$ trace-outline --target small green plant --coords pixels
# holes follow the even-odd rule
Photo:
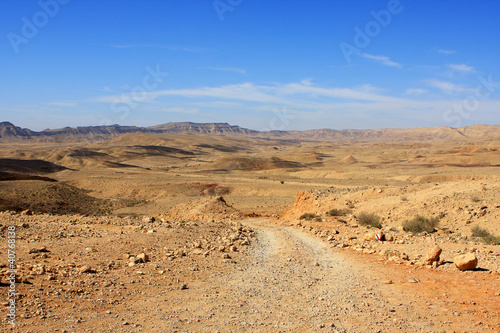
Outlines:
[[[411,232],[415,234],[423,232],[427,232],[429,233],[434,232],[435,228],[439,223],[439,217],[434,217],[428,218],[418,215],[413,218],[413,219],[405,221],[403,225],[404,230]]]
[[[330,216],[344,216],[350,213],[351,211],[348,209],[335,209],[335,208],[328,211],[327,215]]]
[[[309,221],[313,220],[316,216],[315,214],[311,213],[306,213],[302,214],[299,218],[301,220],[305,220]]]
[[[381,218],[377,215],[373,213],[371,213],[361,212],[358,216],[358,220],[360,225],[367,226],[369,226],[377,228],[382,228],[381,221],[380,223]]]
[[[165,167],[162,169],[166,172],[172,171],[174,169],[178,168],[178,166],[168,166],[170,167]]]
[[[472,236],[475,237],[481,238],[486,244],[495,245],[500,245],[500,237],[494,235],[489,232],[489,231],[478,226],[474,226],[471,230],[472,232]]]

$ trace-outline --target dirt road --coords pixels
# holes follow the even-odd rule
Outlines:
[[[243,332],[496,332],[499,327],[496,302],[492,292],[497,290],[496,277],[486,272],[456,275],[379,261],[377,256],[364,256],[336,248],[300,228],[278,225],[262,218],[243,221],[256,233],[249,248],[243,246],[236,252],[221,252],[215,246],[208,256],[201,251],[188,245],[202,236],[211,241],[234,232],[235,225],[207,225],[188,223],[174,226],[159,225],[154,233],[138,232],[135,226],[115,226],[109,230],[109,224],[86,224],[83,229],[66,221],[63,229],[74,236],[70,245],[64,238],[50,241],[50,252],[44,256],[29,254],[27,249],[35,245],[24,243],[29,231],[20,229],[20,234],[25,234],[18,247],[25,250],[18,260],[26,267],[42,261],[47,273],[34,275],[30,283],[17,284],[20,290],[18,327],[9,327],[10,331],[29,332]],[[43,235],[43,245],[54,234],[59,234],[62,225],[45,221],[40,228],[34,225],[30,232]],[[143,250],[151,254],[150,261],[130,266],[128,260],[120,259],[122,253],[136,253]],[[95,267],[95,273],[72,273],[84,263]],[[164,251],[165,247],[185,253],[174,258]],[[388,280],[393,280],[393,284],[384,284]]]
[[[192,332],[417,332],[439,332],[457,329],[463,331],[460,322],[436,317],[436,311],[433,307],[421,308],[422,304],[412,301],[414,295],[403,294],[392,285],[386,285],[380,272],[373,272],[362,262],[331,248],[325,243],[296,229],[271,225],[256,220],[247,222],[257,233],[257,244],[247,262],[232,263],[234,269],[229,273],[213,273],[209,280],[197,286],[185,294],[184,303],[171,313],[172,318],[181,319],[170,328]],[[482,331],[476,328],[471,331]]]

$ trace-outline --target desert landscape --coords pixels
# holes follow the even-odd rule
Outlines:
[[[0,124],[0,201],[1,255],[2,330],[25,332],[461,332],[500,332],[500,126],[485,126],[366,130],[256,131],[226,124],[171,123],[147,128],[112,126],[73,128],[35,132],[5,122]],[[8,248],[10,231],[15,233],[15,284],[12,279]],[[7,294],[15,285],[15,326],[9,325]]]
[[[189,333],[394,333],[424,333],[500,332],[500,19],[500,1],[363,0],[359,1],[247,0],[119,1],[17,0],[0,2],[0,198],[0,332],[33,333],[128,332]]]

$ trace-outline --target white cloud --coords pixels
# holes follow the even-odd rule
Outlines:
[[[59,102],[53,102],[45,103],[46,105],[60,107],[73,107],[77,105],[77,103],[72,101],[61,101]]]
[[[332,103],[337,103],[341,104],[350,101],[395,103],[399,104],[401,102],[399,98],[379,94],[382,90],[371,85],[363,85],[354,88],[332,87],[322,87],[315,85],[308,79],[299,82],[285,84],[265,85],[257,85],[248,82],[239,84],[227,85],[216,87],[207,87],[188,89],[166,90],[147,92],[142,92],[138,94],[129,93],[125,94],[95,97],[91,101],[96,102],[132,104],[130,103],[158,101],[160,97],[175,96],[185,98],[198,99],[202,99],[203,103],[210,102],[235,102],[262,103],[276,105],[290,105],[297,104],[309,109],[308,105],[316,104],[315,98],[321,98]]]
[[[401,64],[397,63],[393,61],[388,57],[386,56],[382,56],[372,55],[365,53],[360,53],[359,55],[362,57],[376,61],[384,65],[394,67],[401,67]]]
[[[453,54],[457,52],[453,50],[439,49],[438,48],[437,52],[443,54]]]
[[[235,68],[219,67],[208,67],[208,69],[219,71],[222,71],[233,72],[241,74],[246,75],[246,71],[243,69],[239,68]]]
[[[243,84],[238,84],[215,87],[208,87],[189,89],[169,90],[165,90],[153,92],[150,93],[155,99],[161,96],[178,96],[192,98],[199,98],[203,97],[227,99],[232,100],[238,100],[250,102],[262,102],[281,103],[284,101],[270,92],[275,88],[264,86],[256,86],[252,83],[241,83]]]
[[[141,92],[124,93],[119,95],[112,95],[96,97],[91,99],[90,101],[95,102],[112,103],[117,104],[121,104],[134,105],[141,102],[150,102],[154,100],[155,96],[150,93],[141,91]]]
[[[439,89],[443,92],[450,95],[460,93],[466,91],[467,89],[460,85],[458,85],[448,81],[443,81],[436,79],[429,79],[431,80],[427,80],[427,84],[431,87]]]
[[[216,100],[218,101],[209,101],[191,102],[190,105],[193,105],[197,107],[203,108],[230,109],[239,109],[244,106],[244,104],[240,102],[235,102]]]
[[[179,107],[171,107],[169,108],[159,108],[155,111],[163,112],[174,113],[180,113],[195,114],[199,112],[199,109],[195,108]]]
[[[429,90],[421,88],[409,88],[402,97],[391,96],[380,88],[367,84],[355,87],[327,87],[316,85],[309,78],[298,82],[261,85],[249,82],[245,83],[210,87],[203,87],[188,89],[162,90],[149,92],[144,97],[149,103],[142,107],[147,110],[182,113],[187,114],[191,113],[199,115],[211,112],[218,117],[232,117],[242,119],[247,115],[252,114],[259,119],[274,118],[274,111],[283,109],[292,110],[297,117],[289,125],[300,127],[304,123],[330,124],[333,119],[347,119],[373,125],[372,120],[380,123],[405,119],[409,121],[419,119],[433,120],[438,124],[443,123],[445,111],[457,104],[462,106],[463,100],[455,96],[471,92],[469,88],[446,81],[431,79],[424,81],[427,85],[444,93],[442,100],[429,100],[424,97]],[[96,97],[93,101],[110,103],[123,100],[122,95]],[[482,101],[477,113],[492,109],[490,101]],[[258,117],[253,113],[260,112]]]
[[[175,51],[184,51],[194,53],[198,53],[203,52],[208,50],[206,48],[198,47],[190,47],[178,45],[172,45],[152,44],[113,44],[109,45],[106,45],[113,48],[120,48],[124,49],[133,48],[154,48],[165,49]]]
[[[153,102],[157,104],[162,104],[161,97],[178,97],[200,100],[188,103],[199,107],[233,107],[237,108],[248,103],[252,105],[275,105],[287,106],[299,109],[327,109],[331,107],[338,108],[346,107],[348,105],[373,105],[377,103],[399,106],[414,102],[413,101],[383,94],[383,89],[366,84],[355,87],[323,87],[313,84],[309,78],[298,82],[270,85],[257,85],[251,82],[213,87],[205,87],[189,89],[163,90],[142,93],[137,95],[129,94],[102,96],[93,98],[92,102],[116,103]],[[451,83],[435,80],[427,80],[429,85],[440,89],[448,93],[461,91],[464,89]],[[407,89],[406,95],[418,95],[428,92],[424,89]]]
[[[461,72],[471,73],[476,72],[474,68],[465,64],[451,64],[447,66],[452,69],[450,70]]]
[[[420,95],[424,94],[428,92],[429,91],[425,89],[415,88],[410,88],[406,90],[405,95]]]
[[[311,86],[312,84],[312,78],[307,78],[305,79],[304,79],[300,82],[304,85],[307,86]]]

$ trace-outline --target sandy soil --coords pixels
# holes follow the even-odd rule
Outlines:
[[[0,157],[5,160],[0,169],[0,207],[1,241],[7,245],[7,226],[16,226],[17,302],[17,327],[11,327],[2,314],[2,329],[25,332],[145,331],[157,332],[500,332],[499,314],[500,247],[473,236],[472,227],[480,227],[499,237],[500,233],[500,140],[476,141],[458,140],[341,143],[286,140],[247,139],[183,133],[174,135],[130,134],[100,143],[20,143],[0,144]],[[403,230],[402,224],[416,215],[440,218],[435,231],[414,235]],[[461,272],[454,266],[454,256],[470,252],[478,258],[478,269]],[[364,212],[378,214],[382,229],[359,226],[359,215]],[[2,284],[0,290],[7,296],[7,246],[0,246]],[[428,251],[437,245],[443,250],[438,267],[422,264]],[[378,241],[365,238],[375,232],[383,232],[390,240]],[[333,208],[345,212],[337,217],[328,214]],[[314,217],[310,222],[300,218],[305,212]],[[142,252],[150,258],[137,259]]]
[[[151,332],[314,332],[318,331],[337,332],[486,332],[499,330],[498,277],[485,271],[467,273],[439,271],[374,260],[372,256],[339,249],[301,228],[278,225],[262,219],[244,220],[243,225],[232,223],[145,223],[140,220],[110,218],[106,220],[75,217],[28,217],[3,215],[3,219],[25,224],[18,232],[20,274],[17,328],[10,330],[26,332],[140,331]],[[129,266],[130,259],[124,259],[123,254],[137,254],[144,251],[150,258],[145,262]],[[220,251],[226,234],[234,244]],[[47,252],[29,254],[29,250],[41,248],[48,243]],[[87,265],[92,269],[88,273],[80,270]],[[243,240],[250,240],[250,245],[241,245]],[[26,226],[36,220],[38,225]],[[230,238],[236,232],[238,237]]]

